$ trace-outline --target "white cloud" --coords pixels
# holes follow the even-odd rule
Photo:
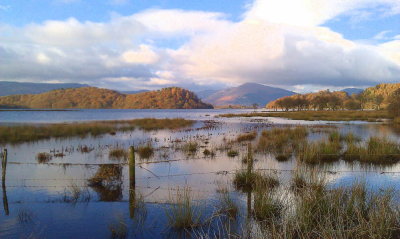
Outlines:
[[[338,86],[346,86],[369,85],[381,82],[391,82],[397,80],[400,73],[399,41],[394,40],[380,45],[362,44],[345,39],[342,35],[319,25],[341,14],[349,14],[360,9],[367,10],[375,6],[382,6],[392,12],[396,12],[400,2],[396,0],[332,0],[328,1],[312,0],[255,0],[248,8],[240,21],[230,21],[224,14],[212,12],[196,11],[151,9],[128,16],[113,16],[109,22],[79,21],[73,17],[62,21],[46,21],[42,23],[35,23],[19,28],[0,24],[0,63],[1,80],[61,81],[80,82],[111,88],[135,88],[172,85],[231,85],[250,82],[301,88],[301,85]],[[157,45],[161,42],[176,41],[181,45],[169,48]],[[383,32],[375,37],[385,37],[388,32]]]
[[[127,51],[122,54],[122,58],[126,63],[141,64],[152,64],[156,63],[159,59],[159,56],[152,50],[150,46],[146,45],[140,45],[138,50],[129,50]]]
[[[383,6],[387,7],[394,13],[400,9],[400,1],[396,0],[295,0],[297,1],[289,0],[255,0],[253,4],[250,5],[248,11],[244,14],[245,18],[256,18],[265,20],[269,22],[303,26],[317,26],[341,14],[354,10],[366,8],[372,8],[378,6]]]

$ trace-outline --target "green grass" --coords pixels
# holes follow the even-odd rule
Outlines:
[[[223,117],[278,117],[291,119],[295,120],[322,121],[357,121],[355,120],[374,122],[379,122],[383,119],[392,119],[393,117],[386,111],[364,111],[344,110],[339,111],[308,111],[274,112],[256,113],[234,114],[223,114],[218,116]]]
[[[52,138],[79,137],[85,137],[89,135],[96,136],[108,133],[112,133],[118,131],[130,131],[136,128],[144,130],[175,129],[191,126],[194,122],[194,121],[179,118],[173,119],[161,119],[148,118],[144,119],[125,120],[111,121],[100,121],[77,123],[67,123],[47,124],[27,125],[5,126],[0,126],[0,144],[4,144],[9,143],[14,144],[18,143],[35,141]]]

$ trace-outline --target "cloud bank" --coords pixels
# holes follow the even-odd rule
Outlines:
[[[114,16],[107,22],[81,22],[73,18],[62,21],[47,21],[40,23],[33,23],[20,28],[0,23],[0,80],[9,80],[43,82],[80,82],[102,87],[119,89],[156,88],[172,85],[207,87],[217,85],[235,85],[247,82],[252,82],[298,89],[308,85],[317,85],[323,87],[365,86],[385,82],[400,81],[400,40],[395,38],[380,44],[364,44],[346,39],[340,34],[322,26],[327,21],[344,14],[349,14],[360,9],[364,11],[371,11],[376,8],[385,10],[383,14],[400,14],[400,4],[399,0],[331,0],[327,1],[313,0],[256,0],[248,5],[239,21],[232,21],[223,13],[172,9],[150,9],[127,16]]]

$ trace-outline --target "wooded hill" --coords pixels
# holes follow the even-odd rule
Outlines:
[[[92,87],[85,87],[83,88],[55,90],[40,94],[36,94],[16,95],[0,97],[0,108],[21,108],[44,109],[66,109],[70,108],[83,109],[190,109],[213,108],[212,105],[204,103],[192,92],[182,88],[174,87],[166,88],[159,90],[146,92],[135,94],[124,94],[111,90]]]
[[[315,93],[299,94],[283,97],[270,102],[265,107],[270,109],[295,110],[326,110],[349,109],[353,110],[362,109],[378,109],[387,108],[387,107],[391,101],[392,96],[396,90],[400,89],[400,83],[396,83],[392,84],[380,84],[376,86],[365,89],[362,93],[349,95],[345,92],[341,91],[336,91],[332,92],[328,90]]]

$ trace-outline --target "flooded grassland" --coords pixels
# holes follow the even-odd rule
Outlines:
[[[216,113],[211,110],[169,114],[173,118],[180,117],[188,120],[172,121],[156,120],[92,123],[79,123],[79,129],[63,131],[62,125],[54,124],[48,128],[28,128],[45,126],[33,121],[25,130],[15,131],[17,125],[3,124],[0,129],[2,158],[6,155],[2,149],[7,149],[7,161],[4,180],[2,184],[2,206],[0,212],[0,238],[398,238],[400,226],[398,211],[400,182],[399,131],[388,124],[359,122],[341,123],[313,122],[277,119],[268,117],[242,118],[215,118]],[[161,119],[167,117],[169,112],[157,112]],[[143,118],[144,113],[131,118]],[[96,120],[108,120],[107,115]],[[29,140],[29,133],[37,136]]]

